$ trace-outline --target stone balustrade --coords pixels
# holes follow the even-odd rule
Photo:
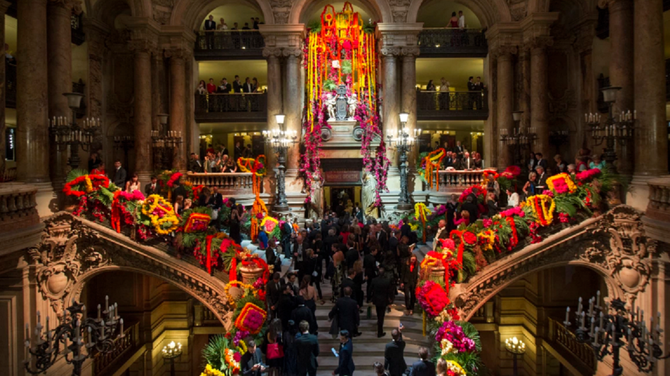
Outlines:
[[[483,181],[483,174],[484,170],[441,170],[437,171],[439,182],[439,192],[458,193],[473,185],[480,185]]]
[[[648,235],[658,240],[665,242],[670,242],[670,234],[668,234],[667,229],[670,224],[670,177],[652,179],[648,181],[649,197],[646,212],[642,220],[645,224],[645,228]]]
[[[0,185],[0,233],[14,232],[21,229],[34,226],[39,224],[40,220],[36,207],[37,205],[36,201],[37,187],[32,186],[20,183],[4,183]]]
[[[93,359],[93,367],[95,371],[94,374],[97,375],[102,374],[102,372],[109,369],[110,370],[115,369],[110,366],[118,366],[117,361],[125,357],[131,349],[138,347],[139,341],[139,323],[137,323],[124,330],[124,337],[114,340],[111,351],[106,353],[96,353]]]
[[[562,324],[555,320],[548,318],[548,341],[553,344],[558,345],[571,354],[581,362],[581,364],[572,364],[577,368],[579,368],[587,374],[593,374],[597,367],[595,355],[591,346],[585,343],[580,343],[577,339],[574,333],[570,331]]]
[[[196,186],[199,185],[203,185],[209,187],[218,187],[221,194],[225,196],[227,195],[234,196],[249,195],[253,194],[253,180],[252,173],[195,173],[189,172],[187,175],[189,180]]]

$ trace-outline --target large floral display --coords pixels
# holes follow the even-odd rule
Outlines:
[[[356,120],[363,130],[361,151],[365,170],[374,175],[377,182],[376,206],[382,205],[379,193],[386,190],[387,168],[390,162],[386,157],[385,149],[378,112],[378,85],[376,79],[376,70],[380,67],[373,24],[365,23],[349,2],[345,2],[343,10],[337,13],[332,5],[327,5],[322,12],[320,22],[311,25],[304,44],[305,63],[308,101],[303,118],[303,128],[305,135],[305,151],[302,157],[301,167],[306,179],[306,187],[310,190],[320,186],[322,179],[320,172],[320,151],[322,130],[329,128],[328,119],[335,117],[333,111],[339,85],[344,85],[346,91],[348,119]],[[372,141],[376,138],[382,138],[377,150],[372,150]]]

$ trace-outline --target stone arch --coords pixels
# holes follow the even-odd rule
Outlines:
[[[129,9],[132,16],[137,16],[136,7],[133,0],[100,0],[95,2],[91,8],[89,8],[89,17],[92,19],[98,20],[108,25],[113,29],[114,27],[114,21],[119,14]]]
[[[390,6],[385,0],[357,0],[369,9],[373,10],[377,14],[375,14],[380,22],[393,22],[393,18]],[[319,1],[317,0],[297,0],[293,5],[290,12],[288,20],[288,24],[296,24],[301,23],[301,18],[305,10],[309,9],[312,4]],[[336,9],[336,11],[341,11],[341,9]]]
[[[192,30],[197,30],[207,14],[216,8],[224,5],[243,2],[251,5],[256,8],[262,13],[265,24],[273,24],[274,21],[272,9],[268,1],[264,0],[211,0],[205,1],[181,0],[177,0],[172,12],[170,23],[172,25],[181,25]]]
[[[126,266],[109,265],[86,272],[79,277],[77,282],[73,287],[72,292],[65,297],[65,302],[70,302],[74,300],[79,302],[83,288],[86,284],[96,276],[110,272],[118,271],[131,272],[149,276],[169,283],[177,287],[197,300],[210,310],[218,318],[222,325],[226,325],[228,322],[225,315],[221,315],[219,307],[215,304],[217,301],[207,297],[196,293],[191,287],[182,283],[178,283],[158,273],[145,268]]]
[[[512,22],[512,17],[509,8],[507,5],[505,0],[454,0],[471,9],[479,19],[483,28],[489,28],[494,24],[500,22]],[[409,6],[407,18],[407,22],[417,22],[417,18],[419,9],[425,0],[413,0]]]
[[[476,300],[476,304],[470,309],[463,311],[463,316],[465,321],[469,321],[476,312],[500,292],[520,279],[535,273],[545,270],[559,267],[570,266],[577,266],[589,269],[597,273],[604,281],[607,287],[607,295],[608,299],[614,299],[618,298],[624,300],[624,294],[622,289],[618,287],[613,278],[609,275],[608,270],[600,267],[591,263],[577,260],[571,261],[563,261],[545,265],[518,275],[508,280],[492,289],[486,291],[486,294],[478,295]]]

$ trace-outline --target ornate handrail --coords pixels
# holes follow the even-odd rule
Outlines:
[[[420,117],[422,113],[431,112],[440,112],[446,115],[457,111],[464,112],[480,113],[488,116],[488,91],[467,91],[455,92],[419,91],[417,94],[417,109]]]
[[[37,187],[32,186],[19,183],[4,183],[0,185],[0,233],[4,233],[11,232],[39,224],[40,220],[39,215],[36,209],[37,205],[36,201]]]
[[[666,222],[670,222],[670,178],[658,178],[648,181],[649,195],[649,199],[646,214],[649,218]]]
[[[581,361],[584,365],[592,370],[597,369],[595,354],[593,348],[589,345],[585,343],[580,343],[577,339],[574,333],[573,333],[560,323],[553,319],[548,318],[548,341],[558,344]]]
[[[114,362],[128,353],[131,349],[136,348],[139,343],[139,322],[124,330],[124,337],[114,340],[113,349],[107,353],[96,353],[93,358],[94,368],[94,374],[97,375],[101,374],[105,369],[111,366]]]
[[[253,180],[252,173],[198,173],[188,172],[187,174],[188,178],[194,186],[201,185],[209,187],[219,187],[219,192],[223,195],[238,195],[253,194]]]
[[[488,44],[484,31],[477,29],[434,28],[424,28],[419,35],[419,43],[421,55],[444,56],[460,56],[485,57],[488,52]]]
[[[248,112],[263,113],[267,111],[267,94],[263,92],[261,93],[240,93],[218,94],[196,94],[195,101],[195,114],[216,113],[226,113],[231,112],[235,113],[244,112]]]
[[[483,181],[483,174],[484,170],[438,170],[437,172],[439,181],[439,191],[448,192],[454,192],[462,190],[473,185],[480,185]]]
[[[244,50],[260,50],[265,46],[263,37],[258,30],[250,30],[222,31],[219,30],[215,31],[198,31],[196,37],[195,52],[201,51]]]

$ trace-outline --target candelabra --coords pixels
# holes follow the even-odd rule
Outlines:
[[[83,362],[96,351],[100,353],[108,353],[113,350],[115,340],[124,337],[124,323],[118,314],[118,304],[109,305],[109,299],[106,295],[105,302],[107,309],[101,312],[101,305],[97,306],[97,318],[87,317],[86,306],[73,300],[72,305],[67,309],[59,325],[54,329],[50,329],[48,315],[46,319],[46,327],[42,327],[40,311],[37,312],[37,324],[31,337],[29,324],[26,324],[25,345],[25,356],[24,365],[27,372],[31,374],[45,373],[57,360],[62,355],[67,363],[73,365],[72,376],[81,376]]]
[[[518,375],[517,357],[524,354],[526,350],[525,343],[517,338],[518,337],[514,337],[505,341],[505,347],[506,351],[513,355],[513,375],[516,376]]]
[[[613,107],[616,100],[616,94],[622,87],[606,87],[602,89],[604,100],[608,107],[608,116],[603,125],[600,113],[589,113],[585,114],[585,120],[590,129],[589,130],[596,146],[605,143],[604,154],[603,158],[606,162],[605,167],[610,173],[616,173],[616,167],[614,163],[617,159],[615,147],[617,143],[624,145],[628,142],[632,142],[636,119],[636,111],[623,111],[619,114],[614,114]]]
[[[82,128],[77,124],[76,117],[76,112],[79,108],[84,95],[79,93],[64,93],[63,95],[67,98],[69,106],[72,112],[71,120],[67,116],[53,117],[50,121],[49,131],[53,137],[53,141],[57,146],[58,149],[70,147],[70,156],[68,160],[68,165],[73,169],[77,169],[80,163],[80,159],[78,154],[80,145],[84,151],[88,151],[98,131],[101,127],[101,120],[98,118],[86,118],[83,122]]]
[[[407,155],[411,150],[415,142],[417,136],[421,133],[421,129],[414,129],[414,137],[410,136],[410,133],[406,126],[409,114],[405,113],[399,113],[401,128],[396,131],[389,131],[387,135],[387,142],[389,146],[396,149],[399,153],[400,179],[400,186],[401,190],[397,208],[399,210],[411,210],[412,208],[411,199],[408,188],[407,159]]]
[[[174,149],[180,146],[182,142],[182,136],[181,131],[172,131],[167,129],[168,120],[169,114],[158,114],[159,126],[157,130],[151,130],[152,144],[152,148],[154,152],[154,168],[158,170],[169,169],[171,166],[171,157],[174,153]]]
[[[163,358],[170,361],[170,375],[175,376],[174,360],[179,357],[182,353],[182,347],[181,343],[172,341],[167,345],[163,347],[162,354]]]
[[[517,124],[510,134],[508,129],[500,129],[500,141],[505,145],[514,147],[516,164],[521,165],[522,163],[522,151],[534,144],[537,138],[537,135],[534,127],[526,127],[522,122],[522,117],[523,111],[515,111],[512,113],[515,124]]]
[[[606,309],[607,305],[600,306],[600,291],[598,291],[597,296],[590,299],[588,313],[584,310],[581,297],[579,298],[575,320],[577,327],[575,334],[578,342],[590,344],[598,361],[602,361],[605,356],[612,355],[613,363],[613,376],[623,375],[623,368],[620,363],[620,349],[625,346],[631,360],[637,367],[639,372],[646,373],[650,372],[654,369],[654,365],[658,359],[666,359],[668,355],[662,356],[663,351],[660,346],[664,344],[660,339],[662,331],[660,327],[661,315],[658,311],[657,324],[655,329],[652,316],[648,330],[644,316],[644,311],[639,309],[627,311],[624,302],[619,299],[615,299],[610,302],[610,310]],[[571,327],[570,316],[570,307],[567,307],[564,324],[566,328]]]
[[[289,211],[288,203],[285,192],[285,172],[286,154],[289,148],[296,144],[298,136],[297,131],[288,131],[284,129],[284,125],[285,115],[281,114],[275,115],[278,128],[267,131],[263,131],[263,136],[266,143],[272,148],[273,152],[278,156],[278,165],[279,163],[277,180],[278,198],[277,203],[274,207],[276,211]]]

